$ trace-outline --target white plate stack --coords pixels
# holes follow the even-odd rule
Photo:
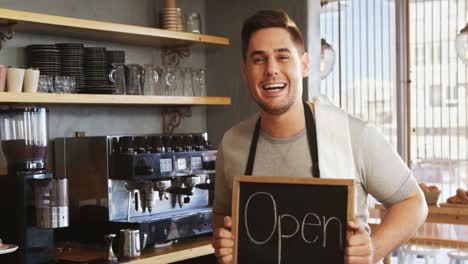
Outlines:
[[[163,8],[163,9],[161,13],[161,24],[163,29],[177,31],[184,31],[184,23],[182,15],[181,10],[180,8]]]

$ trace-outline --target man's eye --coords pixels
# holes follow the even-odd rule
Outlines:
[[[262,63],[266,60],[263,58],[254,58],[253,61],[255,64]]]
[[[289,59],[289,56],[281,56],[278,58],[282,61],[285,61]]]

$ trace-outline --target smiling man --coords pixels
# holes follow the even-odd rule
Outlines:
[[[308,76],[309,64],[309,56],[304,50],[304,43],[302,35],[292,20],[281,10],[264,10],[257,13],[245,21],[242,30],[242,76],[246,82],[252,96],[260,108],[258,113],[227,131],[218,150],[216,169],[215,199],[213,209],[213,246],[219,263],[231,263],[234,243],[231,231],[231,200],[233,175],[254,175],[316,177],[326,176],[326,168],[319,168],[320,152],[317,145],[321,145],[321,149],[340,148],[340,146],[325,146],[317,143],[316,131],[322,128],[314,122],[314,105],[302,101],[302,79]],[[380,133],[370,125],[350,116],[346,118],[350,129],[337,132],[349,134],[351,148],[349,158],[356,185],[356,218],[348,223],[348,227],[354,234],[347,239],[346,253],[346,263],[375,263],[396,247],[408,239],[423,222],[427,214],[427,207],[423,196],[409,169]],[[378,231],[371,235],[367,223],[367,197],[369,193],[388,208],[388,212]]]

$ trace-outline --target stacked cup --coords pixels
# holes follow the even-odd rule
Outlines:
[[[161,13],[161,24],[163,29],[177,31],[184,31],[184,24],[183,17],[181,11],[181,9],[176,7],[176,1],[174,0],[165,0],[164,3],[164,7]]]
[[[22,92],[33,93],[37,92],[39,77],[40,71],[36,69],[31,69],[11,68],[7,69],[6,77],[7,91],[9,92],[18,93]],[[1,74],[0,77],[1,80]],[[1,87],[1,82],[0,85]]]
[[[177,31],[184,31],[184,24],[180,8],[164,8],[161,14],[162,26],[163,29]]]

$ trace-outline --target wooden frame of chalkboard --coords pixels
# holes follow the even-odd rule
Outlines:
[[[257,264],[266,263],[310,263],[318,260],[322,263],[345,263],[344,255],[347,238],[351,234],[347,230],[347,221],[354,219],[354,180],[348,179],[327,179],[295,177],[259,176],[235,176],[233,182],[232,205],[232,232],[234,239],[233,263],[253,263]],[[243,211],[238,210],[243,207]]]

